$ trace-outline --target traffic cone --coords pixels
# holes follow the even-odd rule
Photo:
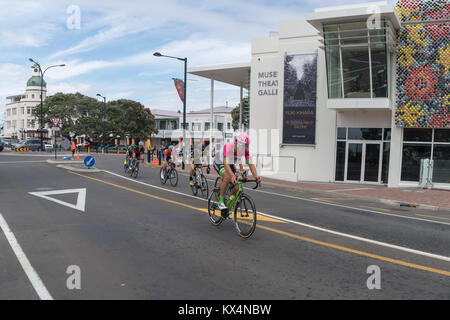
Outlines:
[[[102,148],[102,155],[104,155],[104,148]]]
[[[80,160],[79,150],[78,152],[77,150],[77,160]]]
[[[88,147],[88,155],[91,155],[90,151],[90,147]]]
[[[119,151],[119,147],[117,150],[117,156],[120,156]]]

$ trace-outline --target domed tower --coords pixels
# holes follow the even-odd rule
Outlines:
[[[47,89],[46,85],[46,83],[42,78],[40,74],[40,70],[38,65],[34,63],[33,69],[34,71],[32,77],[28,79],[27,84],[26,90],[27,98],[31,100],[40,100],[41,84],[42,86],[43,98],[45,101]]]

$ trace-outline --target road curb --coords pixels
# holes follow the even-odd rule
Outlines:
[[[76,172],[87,173],[95,173],[102,172],[104,171],[96,168],[86,169],[78,168],[66,165],[62,165],[60,164],[56,166],[56,167],[72,171]]]
[[[317,189],[306,188],[278,183],[264,181],[264,184],[275,186],[280,186],[294,189],[304,191],[320,193],[324,194],[337,195],[350,198],[354,198],[382,203],[388,205],[395,207],[410,207],[418,209],[428,210],[433,211],[443,211],[450,212],[450,208],[428,205],[388,199],[369,197],[357,195],[342,193],[338,191],[317,190]],[[205,174],[208,179],[215,180],[217,176]],[[156,165],[150,164],[145,165],[152,168],[159,168],[161,167]],[[179,172],[189,175],[189,171],[184,170],[184,171],[180,169]]]
[[[47,163],[52,164],[81,164],[84,162],[81,160],[46,160]]]

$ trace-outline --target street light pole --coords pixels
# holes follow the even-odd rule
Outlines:
[[[163,55],[159,52],[155,52],[153,55],[157,57],[165,57],[175,59],[182,61],[184,61],[184,71],[183,100],[183,133],[182,148],[183,152],[182,167],[183,171],[185,168],[185,163],[184,161],[186,152],[185,148],[186,142],[186,104],[187,82],[187,63],[188,59],[185,57],[186,58],[182,58],[171,56]]]
[[[104,148],[105,146],[106,141],[105,137],[105,133],[106,117],[106,97],[103,96],[99,94],[96,95],[104,99],[104,101],[103,124],[103,130],[102,137]]]
[[[29,58],[29,61],[34,63],[39,67],[39,71],[41,75],[40,92],[40,101],[41,99],[40,106],[40,134],[41,148],[41,152],[44,151],[43,140],[43,126],[44,128],[43,121],[43,90],[44,76],[45,72],[51,68],[58,67],[63,67],[66,65],[64,64],[58,65],[54,65],[50,66],[43,71],[39,63],[35,61],[31,58]]]

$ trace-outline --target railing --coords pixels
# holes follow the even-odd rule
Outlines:
[[[267,166],[267,161],[265,166],[265,164],[264,158],[270,158],[270,167],[271,171],[274,171],[274,158],[279,159],[291,159],[293,164],[293,168],[292,173],[296,173],[297,166],[296,163],[296,157],[292,156],[283,156],[267,155],[257,154],[256,157],[257,158],[256,162],[256,166],[259,167],[264,170],[264,169],[268,169]],[[279,167],[278,170],[281,172],[291,172],[289,171],[280,170],[282,166],[281,167],[280,162],[278,163]]]

